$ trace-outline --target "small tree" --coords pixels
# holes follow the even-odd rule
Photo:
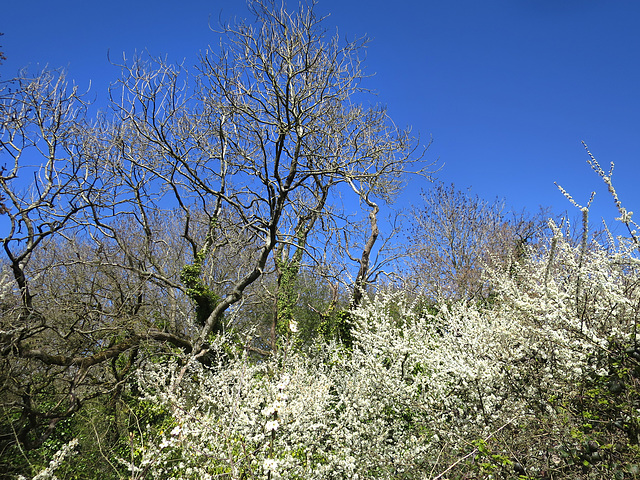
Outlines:
[[[543,236],[548,213],[542,209],[537,215],[517,214],[508,212],[503,201],[497,200],[489,202],[471,194],[467,191],[457,190],[454,185],[446,186],[442,182],[422,195],[424,204],[412,216],[408,241],[410,254],[408,263],[407,286],[427,295],[431,299],[485,298],[491,293],[491,289],[482,278],[482,272],[485,267],[502,268],[512,271],[525,254],[525,247],[537,243]]]

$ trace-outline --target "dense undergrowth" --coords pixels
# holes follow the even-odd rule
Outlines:
[[[637,478],[640,467],[640,346],[636,337],[638,321],[638,268],[634,244],[622,242],[614,249],[593,244],[575,246],[554,226],[555,235],[545,248],[530,252],[515,269],[487,271],[485,277],[496,293],[486,302],[449,301],[424,307],[424,300],[398,291],[378,292],[352,313],[352,346],[333,341],[319,341],[308,347],[297,346],[294,334],[272,357],[259,360],[230,348],[228,337],[216,337],[217,362],[208,367],[179,355],[150,362],[130,381],[124,403],[104,419],[107,407],[95,405],[93,433],[81,420],[55,437],[59,443],[78,436],[81,455],[65,459],[56,474],[60,478],[95,478],[88,470],[102,469],[101,478],[261,478],[314,479],[334,478],[453,479],[478,478],[524,479]],[[115,444],[106,441],[107,431],[120,427]]]

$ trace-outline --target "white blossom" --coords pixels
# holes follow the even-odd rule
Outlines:
[[[276,420],[269,420],[265,425],[265,430],[268,432],[275,431],[277,430],[279,426],[279,422]]]

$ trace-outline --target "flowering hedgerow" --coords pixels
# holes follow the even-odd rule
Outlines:
[[[464,301],[419,308],[423,303],[400,292],[378,293],[353,312],[353,347],[320,343],[305,353],[286,346],[270,359],[257,362],[247,357],[225,358],[209,369],[194,361],[178,385],[179,369],[175,364],[151,365],[140,374],[139,383],[148,400],[162,404],[172,411],[176,427],[141,445],[138,463],[129,467],[135,477],[166,478],[464,478],[466,474],[489,478],[509,478],[515,474],[539,478],[578,478],[582,475],[603,475],[624,452],[614,446],[633,430],[638,414],[631,404],[625,430],[613,431],[605,424],[599,433],[584,427],[585,404],[580,399],[590,391],[595,403],[609,401],[610,391],[593,392],[593,387],[621,374],[610,365],[616,346],[632,347],[638,303],[637,266],[632,249],[621,247],[612,253],[594,244],[585,249],[571,245],[555,227],[555,236],[544,251],[532,252],[515,270],[487,272],[486,280],[496,292],[491,301],[479,304]],[[633,387],[636,377],[626,375],[627,389]],[[608,454],[611,463],[597,462]]]
[[[247,356],[226,356],[228,339],[220,336],[212,346],[219,362],[207,367],[189,358],[147,364],[135,381],[145,399],[170,413],[171,421],[149,426],[145,433],[132,438],[132,456],[119,459],[133,478],[177,479],[250,478],[274,479],[553,478],[633,478],[640,438],[639,410],[640,351],[635,336],[638,314],[638,266],[634,244],[622,242],[614,249],[592,244],[573,245],[554,224],[554,236],[545,248],[529,252],[514,269],[485,271],[485,280],[495,294],[484,302],[457,301],[430,304],[401,292],[378,292],[352,313],[353,345],[319,342],[305,352],[295,347],[295,339],[271,357],[258,361]]]

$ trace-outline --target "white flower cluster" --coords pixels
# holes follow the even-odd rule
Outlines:
[[[75,453],[74,451],[78,444],[78,439],[73,439],[62,447],[59,451],[55,453],[48,466],[35,476],[34,476],[32,480],[58,480],[54,473],[62,464],[67,457]],[[18,480],[26,480],[26,478],[22,476],[18,476]]]

